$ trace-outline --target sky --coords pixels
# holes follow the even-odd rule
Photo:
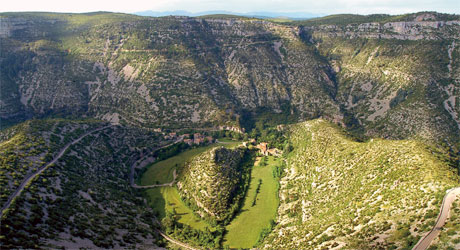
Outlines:
[[[196,12],[216,10],[222,10],[242,13],[251,12],[301,12],[321,14],[336,14],[340,13],[361,14],[401,14],[422,11],[433,11],[456,14],[460,14],[460,0],[122,0],[72,0],[68,1],[64,0],[4,0],[0,6],[0,12],[21,11],[73,12],[75,13],[99,11],[105,11],[129,13],[148,10],[159,11],[166,11],[183,10],[191,12]]]

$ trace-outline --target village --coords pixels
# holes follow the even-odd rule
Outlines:
[[[192,134],[192,133],[179,134],[175,132],[166,133],[161,131],[161,129],[156,129],[155,132],[162,132],[164,140],[171,140],[182,141],[190,146],[197,145],[202,145],[215,143],[220,141],[217,138],[197,132]],[[256,139],[250,139],[247,141],[243,141],[241,146],[246,147],[253,147],[259,150],[260,154],[264,156],[281,156],[281,150],[274,148],[269,148],[269,144],[267,142],[263,142],[257,143]],[[231,127],[220,126],[219,129],[222,130],[227,130],[239,133],[244,133],[244,129],[235,128]]]

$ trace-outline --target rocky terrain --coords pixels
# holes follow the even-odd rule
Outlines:
[[[286,163],[280,183],[280,204],[275,228],[264,241],[263,248],[268,249],[288,249],[303,248],[308,249],[327,248],[370,249],[409,248],[415,244],[420,236],[429,231],[435,222],[445,191],[458,185],[459,177],[454,169],[445,164],[445,157],[436,154],[436,150],[416,141],[396,141],[376,139],[365,142],[356,142],[349,138],[338,128],[323,120],[315,120],[294,125],[289,130],[294,149],[286,158]]]
[[[242,161],[244,160],[246,152],[242,149],[228,149],[221,147],[209,150],[193,158],[184,168],[181,172],[177,186],[182,199],[192,207],[201,217],[205,217],[215,221],[220,222],[226,219],[234,213],[238,207],[238,203],[244,194],[244,188],[242,191],[240,186],[247,186],[248,179],[247,174],[247,170],[242,169]]]
[[[278,190],[279,205],[276,217],[266,219],[269,227],[262,230],[255,246],[268,249],[326,248],[379,249],[404,249],[412,247],[433,225],[445,191],[459,184],[460,113],[460,16],[428,12],[396,16],[380,15],[335,15],[311,20],[283,22],[222,15],[195,17],[145,17],[123,14],[99,12],[83,14],[32,13],[0,13],[0,203],[2,207],[0,248],[146,248],[167,245],[160,237],[165,233],[191,245],[215,248],[224,247],[226,227],[239,212],[250,182],[256,144],[244,149],[215,148],[200,154],[178,169],[177,181],[155,190],[133,188],[136,176],[130,177],[131,166],[141,159],[159,160],[148,153],[198,132],[216,136],[267,144],[277,154],[270,159],[275,184],[268,190]],[[445,227],[433,247],[458,247],[458,200]],[[156,224],[162,215],[169,226]]]
[[[336,73],[339,89],[337,99],[347,113],[352,114],[357,123],[367,129],[366,134],[398,139],[419,137],[434,140],[438,138],[447,138],[449,134],[456,133],[460,125],[458,100],[459,84],[458,56],[452,56],[458,36],[456,37],[459,21],[424,21],[420,22],[391,22],[382,24],[374,23],[340,26],[322,25],[318,27],[305,27],[321,54],[330,59],[331,65]]]
[[[210,127],[226,124],[240,126],[240,117],[256,116],[262,112],[292,114],[298,121],[320,117],[355,128],[362,134],[398,139],[419,137],[447,143],[451,146],[457,142],[460,127],[459,94],[459,16],[434,13],[421,13],[397,17],[389,16],[370,16],[361,20],[354,17],[340,16],[311,21],[280,24],[255,19],[218,17],[197,18],[175,17],[151,18],[109,13],[97,13],[77,15],[54,14],[4,13],[1,17],[0,37],[1,41],[2,87],[0,114],[5,124],[31,117],[44,117],[55,115],[68,117],[83,116],[142,127]]]
[[[136,189],[132,189],[129,183],[129,167],[143,151],[160,144],[161,137],[154,133],[138,129],[115,126],[90,135],[78,143],[71,146],[64,156],[34,179],[14,201],[9,209],[2,210],[0,243],[3,248],[55,248],[59,247],[74,248],[78,247],[105,248],[136,247],[152,244],[156,237],[154,230],[152,212],[144,207],[144,200]],[[45,145],[52,145],[61,139],[71,141],[78,131],[87,130],[89,126],[102,127],[107,124],[95,122],[91,123],[60,120],[34,121],[28,124],[11,128],[14,134],[9,140],[1,142],[2,152],[10,152],[9,146],[20,136],[35,134],[38,141],[43,141]],[[41,162],[31,157],[20,158],[22,154],[28,155],[30,151],[42,149],[30,143],[17,143],[21,150],[15,151],[19,156],[22,165],[15,166],[1,164],[2,183],[22,182],[20,172],[24,169],[17,166],[29,166],[30,170],[23,170],[26,174]],[[10,185],[2,185],[2,198],[11,193]],[[16,173],[10,169],[17,169]]]
[[[24,178],[32,173],[37,171],[39,167],[52,159],[64,145],[82,134],[85,130],[94,128],[96,126],[100,126],[101,122],[87,121],[34,121],[32,120],[6,130],[1,132],[2,142],[0,145],[0,155],[2,162],[1,167],[2,173],[1,180],[1,201],[0,205],[3,206],[6,200],[19,185]]]

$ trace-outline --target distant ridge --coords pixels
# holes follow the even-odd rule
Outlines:
[[[320,17],[325,16],[324,14],[319,14],[303,12],[252,12],[242,13],[227,11],[218,10],[214,11],[190,12],[182,10],[168,11],[156,11],[149,10],[143,11],[133,13],[133,14],[143,16],[150,16],[154,17],[167,16],[188,16],[192,17],[209,15],[222,14],[243,16],[247,17],[268,18],[280,18],[280,17],[288,19],[297,20],[302,20]]]

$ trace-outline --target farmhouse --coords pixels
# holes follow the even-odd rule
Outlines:
[[[268,156],[268,144],[264,142],[263,142],[259,144],[255,147],[259,149],[262,154]]]

